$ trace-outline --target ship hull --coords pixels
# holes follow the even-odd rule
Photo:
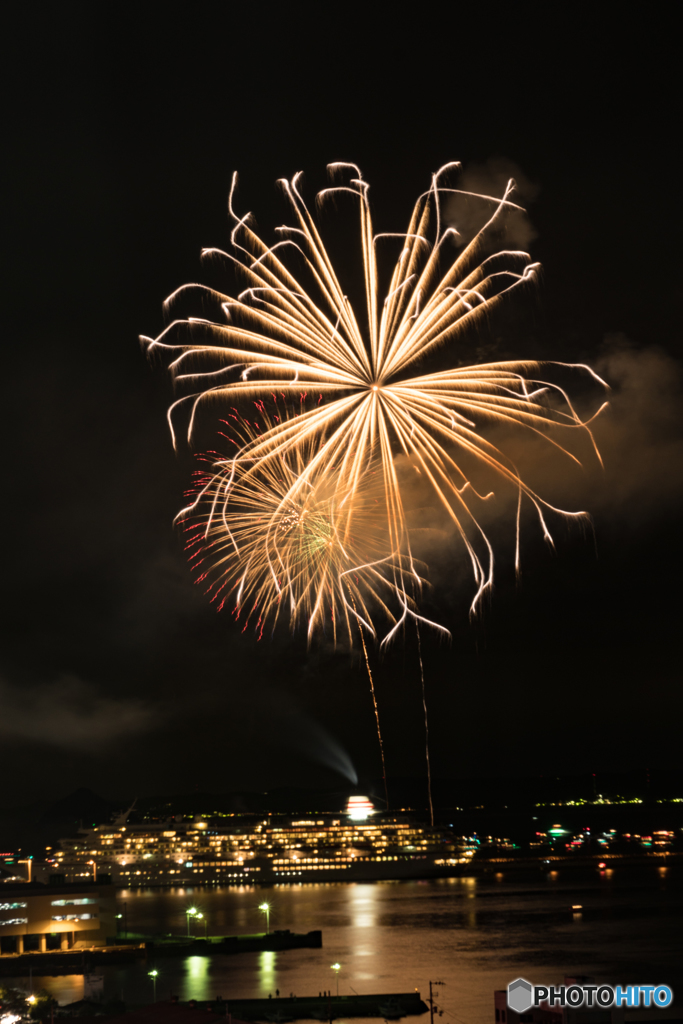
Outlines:
[[[341,867],[327,867],[320,869],[299,870],[295,868],[282,871],[274,871],[258,880],[262,882],[284,883],[393,880],[427,878],[449,877],[461,874],[465,871],[469,862],[449,864],[435,864],[433,858],[424,857],[388,862],[368,860],[355,862]]]
[[[199,869],[190,873],[175,872],[171,876],[167,871],[148,864],[136,870],[119,871],[115,865],[105,867],[112,882],[119,887],[128,888],[157,886],[168,887],[208,885],[230,886],[317,883],[330,883],[358,881],[381,881],[459,876],[471,870],[471,859],[434,862],[436,858],[425,856],[392,860],[359,859],[349,863],[336,865],[308,866],[274,869],[265,866],[256,871],[252,868],[226,871]]]

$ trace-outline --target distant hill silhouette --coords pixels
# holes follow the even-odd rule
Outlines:
[[[69,795],[48,805],[43,813],[41,821],[47,824],[58,822],[62,824],[73,823],[77,829],[82,823],[83,827],[88,827],[109,822],[114,814],[125,808],[121,802],[114,802],[101,797],[86,787],[81,787]]]
[[[16,853],[20,850],[24,856],[30,854],[37,859],[43,859],[46,846],[57,847],[60,838],[75,835],[81,826],[88,827],[109,822],[113,815],[126,807],[126,803],[106,800],[87,788],[82,787],[58,801],[42,801],[23,807],[0,809],[0,851]]]

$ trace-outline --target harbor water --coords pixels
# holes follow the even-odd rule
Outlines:
[[[119,899],[120,924],[132,933],[187,934],[188,910],[193,907],[205,916],[188,918],[195,936],[264,932],[265,916],[258,904],[269,902],[270,929],[323,930],[323,948],[217,956],[166,957],[97,970],[100,979],[85,981],[105,998],[122,998],[130,1006],[153,1001],[153,983],[148,971],[157,968],[156,996],[159,1001],[176,994],[180,999],[239,998],[316,995],[325,990],[340,994],[395,993],[418,989],[426,999],[430,981],[443,983],[434,990],[445,1024],[490,1024],[494,1019],[492,993],[520,975],[535,983],[560,984],[565,975],[587,974],[606,984],[665,983],[683,1000],[683,866],[569,870],[418,881],[284,885],[267,887],[123,890]],[[76,976],[32,978],[34,988],[46,988],[61,1004],[84,997],[84,978]],[[27,979],[12,982],[26,988]]]

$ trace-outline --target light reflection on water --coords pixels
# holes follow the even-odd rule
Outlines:
[[[273,951],[263,951],[258,954],[259,970],[259,979],[260,985],[259,996],[263,997],[270,993],[274,992],[276,988],[276,963],[277,953]]]
[[[16,978],[10,977],[2,978],[0,984],[24,991],[27,995],[31,992],[47,989],[54,998],[61,1004],[79,1000],[84,998],[84,975],[64,975],[63,976],[47,977]]]
[[[586,973],[608,983],[667,983],[680,990],[683,974],[680,959],[680,935],[683,922],[683,871],[677,866],[662,872],[655,867],[630,872],[616,867],[610,873],[557,871],[525,877],[499,874],[489,879],[460,878],[428,881],[317,884],[269,887],[270,928],[302,932],[322,928],[324,948],[242,954],[238,956],[167,958],[104,969],[106,997],[123,997],[129,1005],[151,1001],[148,970],[158,969],[157,998],[240,998],[281,994],[312,995],[337,988],[332,963],[340,962],[339,994],[405,992],[416,988],[428,994],[430,978],[446,982],[439,999],[448,1023],[490,1024],[494,991],[521,974],[537,983],[559,983],[566,973]],[[263,889],[245,888],[130,891],[123,894],[129,931],[186,934],[186,910],[192,905],[206,915],[209,936],[261,932]],[[36,979],[63,1003],[82,996],[83,978]],[[576,916],[571,907],[581,904],[582,911]]]
[[[369,890],[367,889],[355,889],[350,895],[350,903],[352,908],[353,918],[353,925],[358,928],[372,928],[376,923],[376,906],[378,889],[375,887]]]

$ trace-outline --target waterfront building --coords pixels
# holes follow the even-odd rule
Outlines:
[[[44,885],[27,882],[22,884],[5,884],[0,887],[0,952],[4,954],[79,948],[104,945],[108,938],[116,934],[115,888],[111,885],[80,884],[76,885]]]

